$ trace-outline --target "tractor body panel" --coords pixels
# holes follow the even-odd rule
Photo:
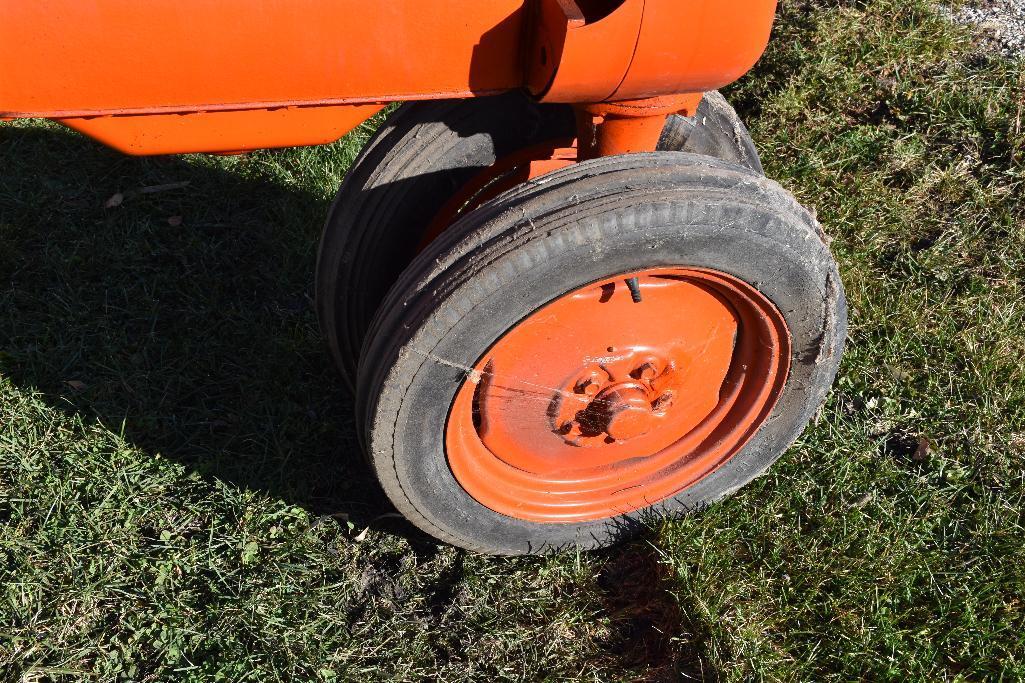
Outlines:
[[[723,86],[744,74],[765,50],[777,0],[499,0],[67,0],[0,0],[0,118],[54,118],[129,154],[242,150],[328,142],[339,137],[390,101],[477,97],[522,88],[548,102],[589,103],[701,92]]]
[[[521,79],[519,54],[523,19],[523,0],[136,0],[2,0],[0,12],[0,115],[50,117],[206,111],[466,96],[498,92],[519,86]]]

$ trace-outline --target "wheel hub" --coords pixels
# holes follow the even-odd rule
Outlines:
[[[603,403],[599,411],[603,431],[614,441],[625,441],[647,433],[656,426],[652,402],[643,387],[626,385],[614,387],[598,396]]]
[[[549,410],[553,430],[561,434],[567,444],[580,447],[597,447],[614,442],[624,442],[648,433],[659,426],[672,402],[675,366],[642,350],[629,349],[617,360],[606,358],[603,363],[588,367],[570,386],[554,392]],[[643,361],[635,360],[639,355]]]

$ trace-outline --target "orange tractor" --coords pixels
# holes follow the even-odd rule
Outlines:
[[[442,540],[482,552],[517,554],[607,546],[652,519],[693,510],[731,493],[767,469],[798,436],[822,402],[837,370],[846,334],[846,305],[838,272],[815,217],[765,176],[748,131],[716,90],[745,74],[765,50],[774,16],[776,0],[129,0],[2,0],[0,9],[0,118],[49,117],[128,154],[224,152],[331,142],[391,103],[397,102],[346,177],[325,225],[316,272],[317,309],[335,363],[356,394],[357,422],[367,458],[392,502],[410,521]]]

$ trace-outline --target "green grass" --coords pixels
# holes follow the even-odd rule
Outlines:
[[[544,559],[495,559],[436,545],[396,520],[359,461],[347,397],[330,366],[309,302],[316,243],[330,197],[370,128],[328,148],[259,153],[244,157],[125,158],[50,124],[22,123],[0,127],[0,665],[3,680],[635,680],[926,681],[1025,680],[1025,372],[1025,78],[1023,65],[989,56],[917,0],[785,2],[771,48],[754,73],[728,92],[751,127],[769,173],[814,208],[834,240],[851,304],[851,336],[837,388],[814,424],[769,474],[727,501],[609,552]],[[119,208],[103,207],[110,196],[145,186],[188,181],[187,188],[127,197]]]

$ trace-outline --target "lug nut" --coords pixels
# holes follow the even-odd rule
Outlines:
[[[571,420],[563,423],[560,427],[558,432],[566,442],[572,445],[576,445],[583,433],[581,425],[575,420]]]
[[[575,387],[575,392],[591,396],[595,396],[600,390],[600,385],[597,381],[596,374],[591,375],[578,381]]]
[[[608,436],[617,441],[624,441],[646,434],[652,427],[652,407],[643,388],[635,385],[614,389],[602,396],[607,396],[607,404],[602,415],[602,429]]]
[[[633,371],[634,376],[640,379],[650,380],[655,378],[658,374],[658,368],[651,362],[646,362]]]
[[[666,392],[655,399],[652,403],[652,410],[655,412],[661,412],[669,408],[672,402],[673,398],[672,392]]]

